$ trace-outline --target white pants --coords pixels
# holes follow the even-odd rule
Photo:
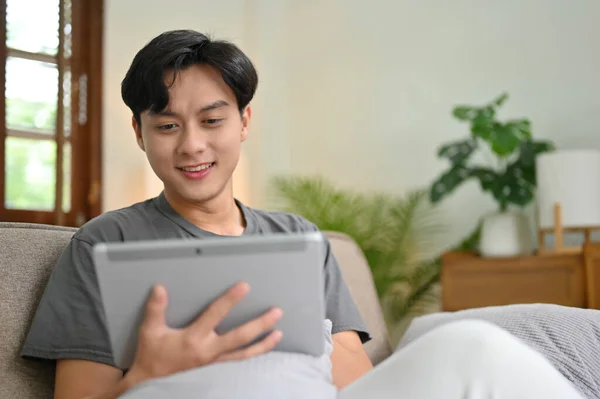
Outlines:
[[[366,375],[349,386],[340,393],[339,399],[489,399],[556,399],[582,398],[581,393],[541,355],[505,331],[489,323],[481,321],[461,321],[447,324],[429,332],[394,354]]]
[[[220,363],[143,383],[120,398],[125,399],[238,399],[431,399],[582,399],[581,395],[544,357],[505,331],[487,322],[479,321],[460,321],[445,325],[429,332],[394,354],[360,379],[338,393],[331,381],[331,366],[328,355],[321,359],[278,353],[273,353],[239,362]]]

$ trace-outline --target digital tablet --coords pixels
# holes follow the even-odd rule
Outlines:
[[[284,234],[198,239],[176,239],[96,244],[93,256],[115,364],[122,369],[128,369],[132,364],[137,346],[138,331],[145,312],[145,304],[154,285],[161,284],[166,288],[168,296],[166,323],[173,328],[183,328],[197,318],[206,307],[237,282],[244,281],[250,284],[250,292],[231,312],[216,329],[221,334],[259,316],[276,305],[283,310],[283,316],[274,327],[282,331],[283,337],[274,350],[300,353],[316,356],[324,355],[325,343],[323,324],[325,314],[323,273],[325,256],[325,239],[322,233]]]

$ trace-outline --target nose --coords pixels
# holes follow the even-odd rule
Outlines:
[[[207,136],[205,132],[200,128],[195,126],[187,126],[180,135],[180,140],[178,148],[180,154],[185,155],[192,155],[204,152],[207,147]]]

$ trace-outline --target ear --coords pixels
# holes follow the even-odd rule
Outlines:
[[[145,148],[142,135],[141,129],[141,125],[137,123],[136,119],[132,115],[132,127],[134,131],[136,138],[137,143],[141,150],[145,152]]]
[[[241,141],[244,142],[247,138],[249,132],[249,128],[252,112],[250,105],[247,105],[242,114],[242,124],[241,137]]]

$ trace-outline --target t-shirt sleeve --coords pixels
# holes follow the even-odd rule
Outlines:
[[[115,366],[112,354],[108,334],[92,257],[92,244],[73,237],[62,253],[50,277],[37,309],[21,352],[21,357],[47,360],[68,359],[83,359]]]
[[[360,337],[361,341],[365,343],[369,341],[371,337],[365,322],[360,314],[355,302],[343,277],[337,261],[331,249],[329,242],[327,242],[327,248],[325,264],[325,287],[326,309],[326,317],[332,321],[332,334],[344,331],[356,331]]]
[[[338,333],[344,331],[356,331],[361,339],[362,343],[366,343],[372,338],[344,279],[337,260],[332,250],[329,240],[326,240],[326,249],[324,265],[325,300],[326,302],[326,318],[332,321],[332,334]],[[314,231],[318,231],[318,227],[308,221],[310,230]]]

